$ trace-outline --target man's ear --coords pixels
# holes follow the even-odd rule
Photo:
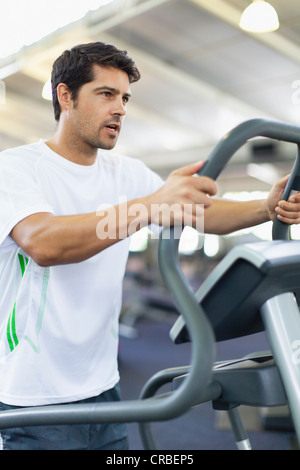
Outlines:
[[[61,109],[61,111],[68,110],[69,110],[69,108],[71,100],[71,92],[66,84],[62,83],[60,83],[57,87],[57,95],[58,99]]]

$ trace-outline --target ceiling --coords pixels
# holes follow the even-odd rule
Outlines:
[[[218,140],[228,131],[243,121],[253,118],[262,117],[300,124],[300,0],[269,0],[277,11],[281,25],[278,32],[254,35],[241,31],[238,26],[240,15],[251,0],[116,0],[115,2],[90,13],[83,19],[50,35],[39,42],[25,48],[13,56],[0,60],[0,78],[5,85],[5,103],[0,104],[0,150],[49,137],[55,128],[51,102],[44,100],[41,96],[43,85],[50,76],[53,60],[66,49],[83,42],[98,40],[112,43],[126,50],[135,59],[143,78],[132,86],[133,95],[116,151],[141,159],[152,168],[163,174],[175,167],[206,158]],[[274,178],[288,169],[295,154],[294,146],[279,143],[271,159],[253,157],[252,143],[239,151],[224,174],[223,188],[241,187],[265,188]],[[260,161],[267,177],[249,178],[247,173],[248,163],[257,165]],[[275,164],[270,172],[270,162]]]

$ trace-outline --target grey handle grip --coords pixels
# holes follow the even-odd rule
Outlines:
[[[199,175],[208,176],[215,180],[224,168],[232,155],[250,139],[258,136],[298,144],[298,151],[294,165],[288,182],[283,195],[281,198],[287,200],[292,191],[300,191],[300,154],[299,150],[300,140],[300,127],[281,122],[262,119],[252,119],[241,124],[224,136],[213,150],[209,156],[201,170],[199,171]],[[290,226],[278,220],[276,215],[273,224],[273,239],[288,239]]]

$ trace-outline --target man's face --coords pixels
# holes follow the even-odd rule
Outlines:
[[[76,141],[80,140],[83,145],[87,145],[93,148],[112,149],[116,144],[120,132],[123,119],[126,113],[126,105],[131,95],[129,79],[127,74],[121,70],[109,67],[94,65],[94,80],[85,84],[80,88],[76,101],[72,103],[71,107],[69,111],[70,120]]]

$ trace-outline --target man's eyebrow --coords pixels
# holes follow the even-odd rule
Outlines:
[[[120,94],[120,90],[117,89],[112,87],[106,86],[102,86],[94,89],[94,92],[106,91],[110,91],[114,94]],[[129,92],[125,92],[123,96],[127,97],[131,97],[131,93]]]

